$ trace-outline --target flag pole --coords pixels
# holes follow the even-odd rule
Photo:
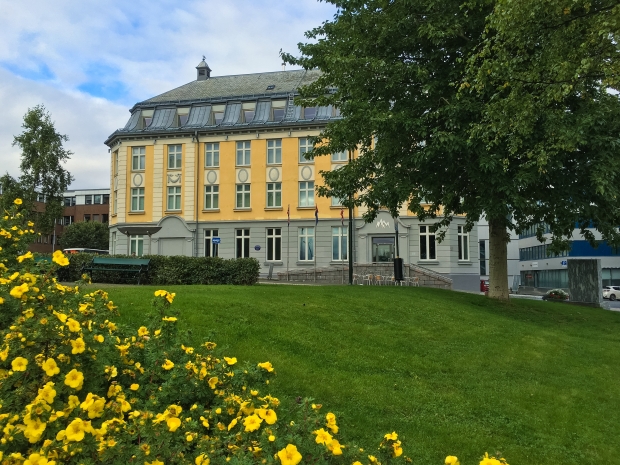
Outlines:
[[[290,204],[288,204],[287,213],[287,283],[290,279],[289,278],[289,258],[290,238]]]
[[[315,205],[315,222],[314,243],[314,281],[316,284],[317,274],[317,244],[318,222],[318,205]]]

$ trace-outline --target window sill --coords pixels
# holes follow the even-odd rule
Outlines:
[[[281,167],[282,165],[282,163],[267,163],[267,165],[265,166],[272,167]]]
[[[250,168],[251,166],[251,164],[247,164],[249,165],[235,165],[235,168]]]
[[[417,264],[424,265],[438,265],[441,263],[437,260],[419,260],[418,259]]]
[[[246,211],[252,211],[252,208],[234,208],[233,211],[239,212]]]
[[[299,206],[295,208],[298,210],[315,210],[316,206],[300,207]]]
[[[270,211],[282,211],[283,209],[283,207],[265,207],[265,209],[263,210]]]
[[[143,211],[131,211],[127,213],[130,215],[143,215],[147,212]]]
[[[312,261],[296,261],[296,265],[299,266],[314,266],[315,263],[313,259]]]
[[[348,260],[334,261],[333,259],[331,262],[330,260],[330,265],[348,265]]]
[[[182,213],[182,210],[180,209],[178,210],[165,210],[164,212],[165,214],[174,213]]]
[[[216,166],[205,166],[205,169],[218,169],[221,167],[218,165]]]
[[[145,173],[145,169],[139,170],[133,170],[132,168],[131,173]]]
[[[114,213],[110,216],[113,218],[117,217],[117,215],[118,214]]]
[[[168,168],[167,171],[182,171],[182,168]]]
[[[470,261],[459,260],[457,263],[459,265],[467,266],[471,266],[474,264]]]
[[[216,209],[203,209],[202,212],[205,213],[211,213],[220,212],[220,209],[218,208]]]
[[[271,264],[273,264],[275,266],[283,266],[284,264],[284,262],[280,261],[265,261],[263,264],[263,265],[268,266]]]
[[[335,209],[340,210],[341,208],[344,209],[348,210],[348,207],[340,206],[341,205],[337,206],[332,205],[331,204],[330,209]]]
[[[314,161],[309,161],[305,160],[303,161],[299,161],[299,164],[302,165],[309,165],[314,164]]]

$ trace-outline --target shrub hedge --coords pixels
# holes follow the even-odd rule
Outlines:
[[[254,258],[224,259],[217,257],[197,257],[149,255],[140,258],[147,258],[151,260],[149,268],[148,279],[142,279],[140,283],[158,285],[195,284],[218,284],[253,285],[258,281],[260,266],[259,262]],[[58,270],[58,280],[65,282],[73,282],[81,279],[83,265],[88,264],[96,255],[85,253],[69,255],[70,265]],[[125,273],[97,271],[91,277],[94,282],[105,283],[112,283],[135,282],[135,278]],[[115,255],[111,257],[132,258],[125,255]],[[40,255],[41,258],[48,258],[50,255]]]

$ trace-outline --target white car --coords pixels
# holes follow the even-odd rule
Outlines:
[[[620,298],[620,286],[605,286],[603,289],[603,298],[613,301]]]

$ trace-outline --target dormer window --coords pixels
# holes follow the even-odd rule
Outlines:
[[[275,89],[275,85],[268,85],[266,89],[268,91],[273,90]]]
[[[242,104],[242,108],[243,122],[248,123],[252,122],[253,118],[254,120],[256,106],[256,102],[247,102],[249,103],[244,103]]]
[[[314,119],[316,115],[317,109],[316,107],[307,107],[309,108],[304,108],[304,117],[303,119],[309,120]]]
[[[226,105],[214,105],[212,108],[212,124],[214,125],[218,125],[223,121]]]
[[[141,116],[142,122],[142,128],[145,129],[149,127],[153,119],[153,116],[154,110],[142,110]]]
[[[177,126],[180,127],[184,126],[187,122],[188,121],[190,108],[188,107],[184,107],[186,108],[178,108],[177,111]]]
[[[272,121],[282,121],[284,118],[285,112],[286,102],[287,101],[283,100],[272,101]]]

